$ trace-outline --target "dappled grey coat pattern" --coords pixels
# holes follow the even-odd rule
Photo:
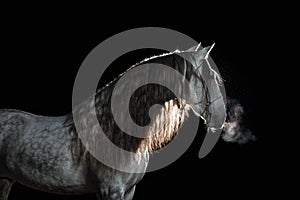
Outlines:
[[[132,199],[136,184],[143,178],[143,173],[126,173],[108,167],[96,160],[82,143],[74,125],[72,114],[59,117],[46,117],[15,110],[0,110],[0,200],[7,200],[10,189],[15,181],[30,187],[44,191],[60,194],[73,194],[96,193],[99,199]],[[145,60],[138,64],[152,62],[165,64],[179,71],[197,89],[198,94],[190,94],[189,105],[186,100],[175,97],[172,93],[162,86],[150,84],[139,88],[132,97],[130,105],[130,110],[133,120],[141,126],[149,123],[148,111],[151,106],[158,103],[162,105],[161,109],[156,115],[148,131],[150,138],[139,138],[127,135],[115,124],[110,108],[110,101],[113,89],[118,79],[116,79],[107,86],[98,91],[92,99],[83,103],[77,107],[78,112],[90,109],[91,105],[95,105],[98,120],[107,137],[120,148],[136,153],[138,166],[145,171],[149,160],[149,153],[161,148],[171,140],[177,132],[185,117],[190,107],[209,122],[209,99],[206,86],[197,72],[202,65],[207,49],[193,49],[183,52],[175,51],[175,52]],[[92,131],[94,124],[89,123],[89,119],[87,115],[81,119],[81,124],[87,128],[85,133],[91,136],[98,134]],[[162,118],[166,119],[166,124],[163,129],[155,129]],[[99,146],[101,150],[106,151],[105,147]],[[181,84],[177,82],[179,90]],[[113,156],[107,152],[107,156]],[[217,74],[212,77],[216,79]],[[221,115],[219,122],[223,119]],[[116,162],[124,162],[120,160]]]

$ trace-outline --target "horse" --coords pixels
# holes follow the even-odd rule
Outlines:
[[[204,119],[207,127],[218,129],[222,128],[226,117],[226,111],[225,102],[220,90],[222,82],[218,73],[207,65],[207,56],[212,48],[209,47],[203,48],[199,45],[184,51],[176,51],[148,58],[133,66],[110,83],[96,92],[92,99],[77,107],[79,113],[84,107],[88,113],[92,112],[91,105],[95,106],[97,119],[107,138],[114,144],[120,148],[133,153],[136,158],[127,162],[119,160],[115,162],[126,163],[131,166],[138,166],[141,173],[133,173],[121,171],[108,166],[101,162],[91,154],[88,147],[83,143],[74,122],[74,112],[58,117],[41,116],[17,110],[5,109],[0,109],[0,200],[7,200],[12,186],[16,182],[32,188],[46,192],[64,195],[84,194],[95,193],[99,199],[116,200],[129,200],[133,198],[136,186],[145,174],[149,160],[149,155],[165,146],[174,138],[188,114],[190,110]],[[155,115],[146,132],[149,137],[136,137],[128,135],[116,124],[111,108],[111,100],[114,88],[119,80],[128,72],[143,64],[157,63],[166,65],[182,74],[183,78],[189,82],[188,99],[177,98],[174,94],[161,85],[149,84],[137,89],[131,100],[130,108],[132,119],[141,126],[149,124],[148,110],[155,102],[163,106]],[[95,125],[90,123],[87,117],[80,121],[91,135],[96,134],[90,127]],[[96,146],[109,157],[114,156],[103,146]],[[203,79],[203,74],[205,70],[210,77],[207,84]],[[173,84],[178,85],[178,90],[182,89],[183,82],[178,81]],[[163,119],[165,123],[163,128],[157,128]],[[166,78],[172,79],[165,74]]]

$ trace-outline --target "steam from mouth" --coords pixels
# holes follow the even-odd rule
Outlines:
[[[252,134],[250,130],[243,126],[243,120],[244,110],[240,103],[239,104],[236,100],[228,99],[227,102],[227,107],[228,112],[227,115],[227,119],[225,123],[223,128],[224,132],[222,136],[223,139],[227,142],[235,142],[241,144],[246,143],[250,141],[255,141],[256,137]]]

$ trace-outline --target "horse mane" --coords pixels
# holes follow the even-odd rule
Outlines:
[[[116,76],[113,80],[109,82],[104,86],[99,89],[97,89],[96,93],[98,93],[105,89],[110,85],[117,81],[118,80],[123,76],[130,70],[131,70],[136,67],[147,62],[155,59],[160,58],[171,55],[176,54],[182,53],[185,51],[181,51],[177,49],[175,51],[171,52],[164,53],[157,55],[151,56],[142,60],[138,62],[133,65],[131,65],[128,69]]]
[[[186,116],[188,116],[188,112],[190,108],[185,102],[184,100],[171,100],[166,102],[158,115],[154,118],[152,123],[148,131],[148,137],[143,140],[142,144],[143,146],[138,150],[143,150],[147,148],[149,152],[153,152],[162,148],[167,144],[175,137],[178,132],[180,127],[184,121]],[[161,121],[167,117],[167,118],[163,126],[161,128]]]
[[[171,58],[170,61],[174,65],[183,65],[185,61],[188,65],[188,67],[186,76],[190,76],[193,66],[178,55],[176,55],[183,52],[175,49],[175,51],[154,56],[145,59],[128,68],[125,72],[121,73],[119,76],[96,92],[95,98],[91,98],[91,100],[87,101],[77,108],[79,110],[91,110],[87,112],[92,112],[91,105],[95,105],[99,124],[108,139],[117,146],[125,150],[136,153],[138,155],[143,154],[146,150],[150,153],[162,148],[172,140],[176,135],[181,125],[188,114],[190,107],[185,101],[184,99],[179,99],[171,95],[170,92],[166,92],[162,90],[161,86],[147,86],[142,89],[140,93],[147,92],[160,92],[159,95],[153,95],[164,100],[160,103],[162,107],[157,115],[152,120],[148,130],[147,131],[147,138],[140,138],[129,135],[120,130],[118,126],[116,125],[110,109],[110,102],[113,89],[117,81],[130,70],[142,64],[162,58]],[[68,115],[65,125],[70,127],[70,133],[72,137],[71,151],[74,159],[78,160],[79,162],[88,158],[89,153],[87,149],[83,144],[76,130],[72,115]],[[134,106],[135,109],[133,113],[137,114],[136,118],[141,120],[142,122],[146,121],[144,115],[143,117],[139,116],[142,111],[142,107],[147,113],[151,105],[151,98],[145,101],[140,103],[140,106]],[[108,148],[104,148],[106,144],[101,144],[101,151],[108,151],[104,154],[109,157],[113,157]],[[90,130],[94,125],[85,120],[83,123]],[[93,133],[86,133],[91,135],[92,139],[94,136]],[[162,121],[166,122],[162,126]],[[176,70],[182,70],[180,67]],[[90,141],[96,141],[95,138]],[[175,58],[171,57],[173,56],[178,56]],[[139,103],[137,99],[135,103]],[[99,146],[99,144],[94,144]]]
[[[138,155],[143,155],[147,151],[151,153],[161,149],[171,141],[177,134],[182,124],[188,115],[188,111],[190,110],[190,106],[186,104],[184,100],[174,99],[164,103],[158,115],[153,118],[151,123],[147,131],[147,137],[143,138],[140,138],[129,135],[127,133],[120,131],[118,127],[114,127],[109,131],[106,126],[102,125],[108,121],[99,122],[101,125],[107,138],[113,143],[119,147],[123,149],[137,154]],[[73,159],[80,163],[80,162],[92,159],[90,153],[81,140],[80,136],[76,130],[72,117],[71,118],[70,114],[65,122],[65,125],[70,127],[70,134],[72,139],[70,147]],[[105,148],[106,143],[101,143],[102,149],[103,151],[108,150],[105,154],[110,158],[108,159],[113,159],[114,155],[111,155],[109,148]],[[163,118],[165,120],[163,126],[161,123]],[[117,162],[121,162],[119,159]],[[127,161],[122,161],[123,163]]]

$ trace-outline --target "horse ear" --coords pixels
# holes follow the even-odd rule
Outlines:
[[[198,52],[201,46],[201,41],[199,44],[192,47],[185,51],[190,52]]]
[[[209,54],[214,46],[216,44],[214,43],[213,45],[209,46],[203,48],[198,50],[197,53],[196,57],[201,60],[202,59],[207,59],[209,55]]]
[[[201,64],[203,60],[207,60],[209,55],[209,54],[214,46],[216,44],[211,45],[213,46],[207,46],[209,47],[202,48],[199,46],[195,54],[193,54],[193,55],[195,59],[195,63],[197,67],[201,65],[199,64]]]
[[[205,56],[205,59],[207,59],[209,55],[209,54],[215,45],[215,43],[213,43],[212,46],[208,47],[205,48],[207,48],[206,52],[207,52]]]
[[[211,46],[210,46],[203,48],[201,47],[201,43],[200,43],[197,45],[192,47],[185,51],[186,52],[192,53],[190,54],[193,58],[194,56],[194,60],[193,62],[196,67],[199,67],[203,60],[208,58],[209,54],[214,46],[215,44],[215,43]]]

